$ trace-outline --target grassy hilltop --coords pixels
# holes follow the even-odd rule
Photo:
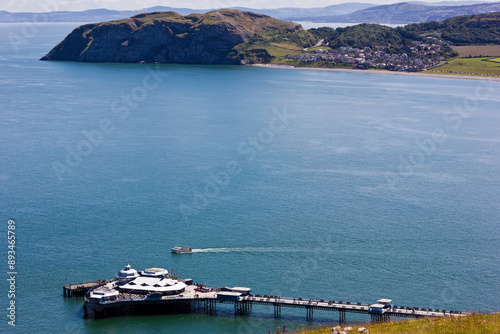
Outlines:
[[[268,16],[244,11],[226,9],[200,14],[194,14],[183,16],[174,12],[156,12],[137,15],[127,19],[84,25],[77,28],[47,54],[41,60],[71,60],[85,62],[128,62],[197,64],[220,64],[267,63],[283,50],[288,48],[297,49],[314,44],[317,38],[295,23],[278,20]]]
[[[382,46],[391,47],[399,45],[403,46],[407,46],[414,42],[421,41],[425,41],[427,37],[434,37],[442,41],[447,45],[468,45],[485,44],[500,45],[500,12],[485,14],[460,16],[444,20],[440,22],[436,21],[421,23],[417,23],[395,28],[385,26],[376,24],[363,24],[342,28],[335,29],[326,27],[308,30],[313,34],[319,38],[324,39],[329,46],[334,47],[348,46],[362,48],[367,46],[372,48]]]
[[[347,331],[347,333],[358,333],[359,327],[364,327],[368,330],[370,334],[496,334],[500,333],[500,313],[493,314],[474,314],[462,317],[445,318],[435,319],[421,319],[395,322],[367,324],[360,326],[343,326],[343,330],[346,327],[352,327],[352,331]],[[332,327],[294,332],[294,334],[328,334],[332,333]]]

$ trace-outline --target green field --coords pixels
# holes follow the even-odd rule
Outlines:
[[[454,318],[432,319],[423,319],[404,321],[399,321],[387,323],[369,324],[361,326],[350,326],[354,328],[347,333],[358,333],[358,327],[364,327],[368,330],[370,334],[454,334],[458,333],[469,334],[500,334],[500,314],[496,313],[494,314],[475,314],[463,317]],[[327,328],[321,328],[296,332],[298,334],[332,334],[331,327]]]
[[[439,71],[451,71],[455,73],[448,73],[450,74],[457,74],[472,75],[469,73],[476,74],[493,74],[500,75],[500,67],[499,58],[459,58],[450,61],[440,66],[434,68],[434,70]]]
[[[271,43],[266,41],[264,42],[254,43],[242,44],[234,48],[236,51],[253,50],[265,49],[272,57],[271,63],[276,64],[284,63],[286,55],[295,55],[302,54],[303,52],[302,48],[292,44],[288,43]]]
[[[452,48],[459,53],[459,57],[496,57],[500,56],[500,45],[472,45],[468,46],[455,46]]]

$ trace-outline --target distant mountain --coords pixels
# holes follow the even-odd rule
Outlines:
[[[500,11],[500,2],[494,3],[481,3],[477,1],[443,1],[435,3],[430,3],[418,1],[409,2],[378,6],[370,3],[346,3],[324,7],[314,8],[299,8],[257,9],[237,7],[231,9],[247,11],[270,16],[281,20],[290,21],[359,23],[387,23],[402,24],[424,22],[435,20],[440,21],[454,16],[480,14]],[[183,15],[198,13],[204,14],[214,9],[195,9],[158,6],[155,7],[125,11],[102,9],[96,9],[77,12],[69,11],[56,11],[43,14],[26,12],[14,12],[0,11],[0,23],[29,22],[98,22],[116,20],[144,13],[162,11],[173,11]]]
[[[249,11],[274,17],[283,20],[293,21],[295,18],[299,17],[305,20],[319,16],[334,15],[343,15],[352,13],[356,11],[376,6],[375,4],[365,3],[344,3],[337,5],[333,5],[325,7],[311,8],[295,8],[291,7],[287,8],[271,9],[257,9],[241,7],[235,7],[234,9]]]
[[[408,1],[408,3],[413,4],[418,4],[430,6],[462,6],[480,4],[486,3],[483,1],[442,1],[436,2],[416,1]]]
[[[142,13],[157,12],[161,11],[164,12],[173,11],[183,15],[198,13],[202,14],[215,9],[200,9],[178,8],[159,6],[156,7],[146,8],[138,10],[126,10],[122,11],[118,10],[97,9],[82,11],[56,11],[46,13],[46,22],[97,22],[115,20],[137,15]],[[375,4],[365,3],[344,3],[342,4],[318,8],[298,8],[258,9],[239,7],[231,8],[266,15],[282,20],[292,21],[294,18],[299,17],[306,21],[318,16],[330,16],[350,14],[356,11],[376,6]],[[12,13],[14,12],[0,11],[0,23],[28,22],[41,21],[40,13],[20,12]],[[45,17],[43,19],[45,23]]]
[[[56,11],[44,13],[18,12],[14,12],[0,11],[0,23],[31,22],[99,22],[104,21],[117,20],[147,12],[164,11],[174,11],[182,15],[188,15],[194,13],[200,13],[202,11],[185,8],[177,8],[158,6],[156,7],[148,8],[137,10],[125,11],[102,9],[96,9],[81,11]]]
[[[409,3],[401,3],[371,7],[366,9],[360,10],[350,14],[335,16],[324,16],[314,18],[315,22],[331,22],[354,23],[380,23],[403,24],[424,22],[433,21],[441,21],[455,16],[468,15],[491,13],[500,11],[500,2],[494,3],[487,3],[463,6],[429,6],[421,4]]]

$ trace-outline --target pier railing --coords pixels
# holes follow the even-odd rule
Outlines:
[[[212,289],[204,293],[192,289],[184,294],[172,295],[163,295],[155,293],[146,295],[130,292],[123,292],[114,298],[89,299],[85,297],[85,305],[97,304],[104,307],[104,315],[109,314],[107,310],[119,310],[113,313],[120,314],[120,309],[139,309],[149,307],[170,310],[181,309],[188,312],[192,306],[203,304],[206,314],[212,314],[216,309],[216,304],[234,304],[235,315],[244,315],[250,313],[253,305],[273,306],[275,317],[280,317],[282,307],[306,309],[306,319],[311,321],[315,310],[338,312],[340,322],[345,322],[347,313],[367,314],[371,316],[372,321],[386,321],[393,317],[408,317],[412,318],[431,317],[451,317],[462,316],[468,314],[456,311],[397,306],[391,305],[389,299],[380,299],[377,304],[357,303],[342,301],[310,299],[239,293],[230,293],[216,292]],[[83,284],[64,286],[65,291],[71,289],[72,294],[79,293],[84,290],[88,291],[107,282],[100,281]]]

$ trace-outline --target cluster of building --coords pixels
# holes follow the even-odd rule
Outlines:
[[[162,268],[149,268],[139,273],[128,264],[124,269],[120,270],[115,280],[102,286],[93,289],[87,293],[86,300],[92,303],[98,303],[122,299],[126,296],[130,298],[133,295],[146,295],[158,297],[165,295],[176,295],[184,292],[188,284],[192,284],[192,280],[188,280],[184,282],[169,277],[168,271]]]
[[[144,314],[189,312],[195,301],[209,303],[205,306],[211,308],[210,303],[221,302],[239,302],[242,297],[250,295],[251,289],[243,287],[226,287],[216,290],[201,284],[194,284],[191,278],[182,279],[174,277],[164,268],[151,268],[141,271],[137,271],[127,264],[117,275],[114,280],[106,281],[89,290],[85,295],[84,311],[85,317],[94,318],[135,313]]]
[[[408,46],[399,45],[393,48],[392,52],[386,47],[380,46],[373,49],[369,47],[360,48],[348,47],[341,47],[337,49],[316,49],[311,51],[304,49],[308,53],[293,56],[289,55],[285,58],[305,62],[320,62],[327,66],[346,65],[351,65],[356,69],[367,69],[372,68],[414,72],[423,70],[437,65],[441,62],[446,60],[443,50],[443,42],[433,37],[429,37],[427,41],[415,41],[412,45]]]

